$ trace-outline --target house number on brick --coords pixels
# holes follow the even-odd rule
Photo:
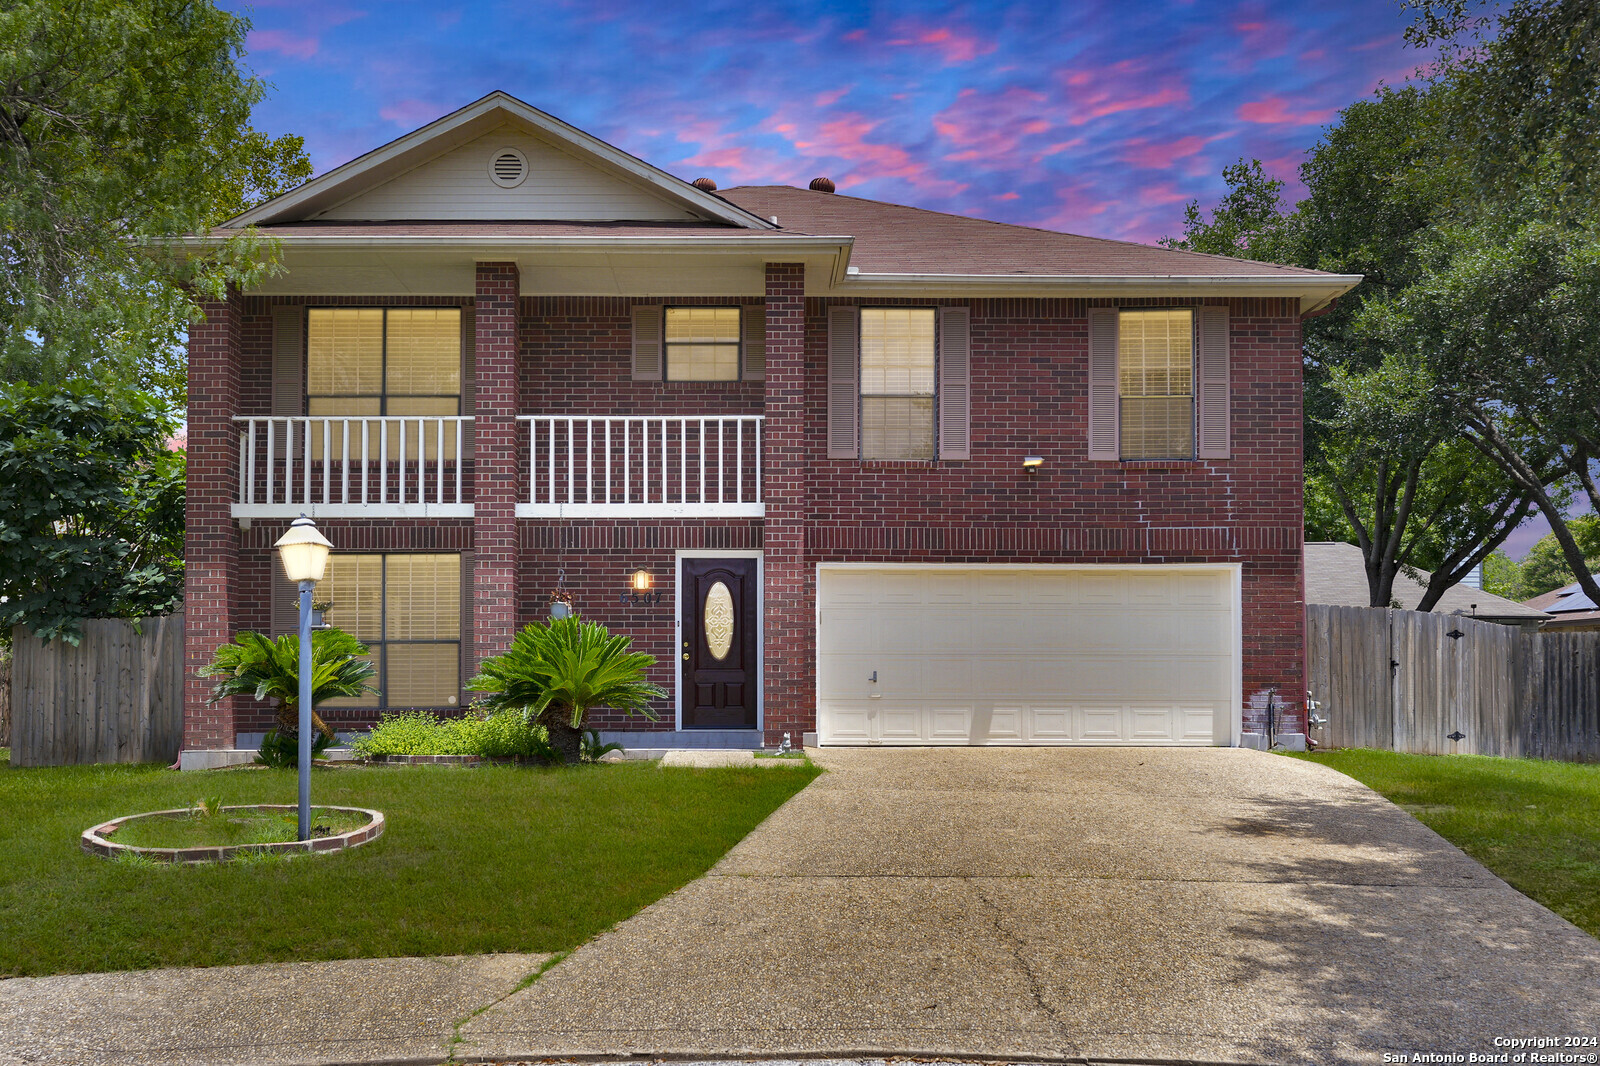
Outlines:
[[[619,602],[622,606],[643,607],[650,607],[659,606],[663,594],[661,590],[643,593],[631,591],[626,591],[620,594]]]

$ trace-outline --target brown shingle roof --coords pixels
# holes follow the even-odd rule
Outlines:
[[[1363,554],[1358,546],[1340,542],[1307,542],[1304,547],[1305,585],[1305,603],[1365,607],[1370,599]],[[1473,614],[1482,619],[1520,622],[1544,620],[1549,616],[1543,611],[1482,590],[1459,584],[1445,591],[1432,611],[1442,614]],[[1399,572],[1394,579],[1393,594],[1402,609],[1414,610],[1426,591],[1426,585]],[[1419,571],[1426,580],[1428,573]]]
[[[923,274],[1144,276],[1323,277],[1322,272],[995,222],[877,201],[783,186],[735,187],[715,194],[762,218],[776,215],[781,231],[814,234],[849,234],[856,238],[850,262],[864,273]]]

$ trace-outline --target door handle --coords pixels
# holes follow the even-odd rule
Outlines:
[[[684,652],[682,657],[685,661],[689,660],[690,656],[688,652]]]

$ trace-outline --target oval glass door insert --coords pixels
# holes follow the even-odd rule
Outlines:
[[[715,660],[722,661],[727,657],[732,645],[734,633],[734,613],[732,596],[726,584],[718,580],[710,589],[705,599],[703,627],[709,651]]]

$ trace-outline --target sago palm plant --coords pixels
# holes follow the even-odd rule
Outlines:
[[[233,696],[252,695],[256,700],[277,699],[276,717],[280,734],[298,736],[299,660],[299,635],[284,635],[274,640],[254,632],[238,633],[234,642],[218,647],[211,662],[199,671],[200,676],[221,678],[213,687],[209,703]],[[369,648],[343,630],[329,628],[312,632],[312,704],[338,697],[353,697],[377,690],[369,683],[375,673],[373,664],[362,658]],[[313,709],[312,727],[332,741],[334,733]]]
[[[504,654],[485,659],[467,688],[487,694],[480,703],[489,710],[514,709],[529,714],[546,727],[552,744],[568,762],[577,762],[589,711],[605,706],[654,720],[649,701],[666,698],[667,692],[646,680],[646,670],[656,662],[652,655],[630,652],[631,637],[610,635],[604,626],[569,617],[550,621],[549,625],[530,624],[517,634]]]

